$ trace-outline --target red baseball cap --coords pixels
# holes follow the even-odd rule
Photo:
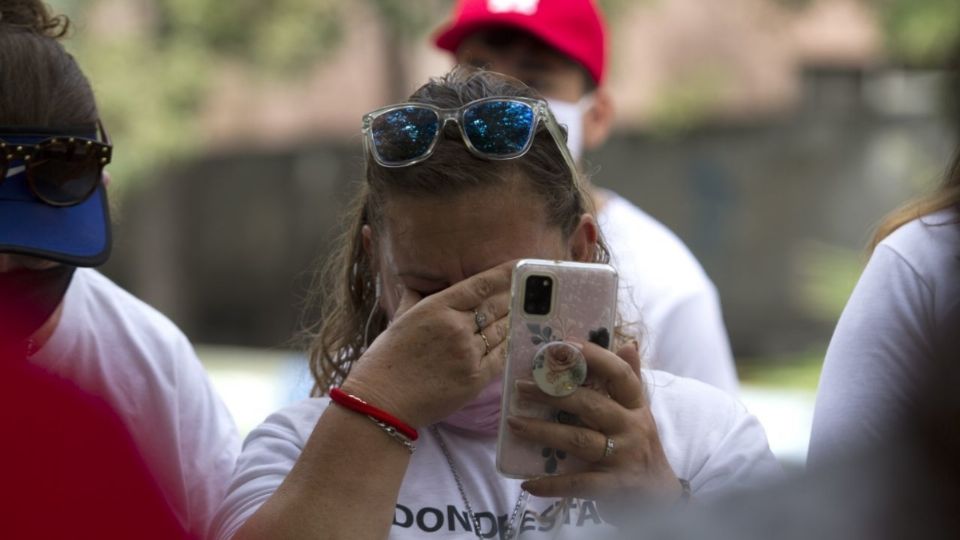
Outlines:
[[[598,84],[604,79],[606,53],[605,26],[601,13],[594,0],[459,0],[454,11],[453,20],[439,29],[435,37],[435,42],[438,47],[455,53],[463,40],[476,31],[492,26],[510,26],[528,32],[582,65]]]

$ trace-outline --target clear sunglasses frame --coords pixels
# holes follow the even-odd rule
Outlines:
[[[539,123],[543,123],[557,145],[564,160],[574,177],[578,179],[577,168],[566,143],[566,136],[544,100],[519,97],[489,97],[472,101],[456,108],[441,108],[428,104],[413,102],[400,103],[372,111],[363,116],[362,130],[364,150],[370,154],[379,165],[389,168],[397,168],[409,166],[422,162],[431,156],[448,121],[455,121],[465,145],[471,153],[484,159],[497,160],[515,159],[527,153],[532,145]],[[524,146],[521,150],[507,154],[494,154],[482,151],[474,146],[464,128],[464,114],[472,108],[490,102],[502,102],[519,103],[527,106],[533,111],[533,117],[530,134]],[[378,154],[373,137],[373,124],[376,119],[391,112],[409,108],[429,110],[435,113],[438,119],[438,127],[432,141],[422,155],[398,162],[387,162]]]

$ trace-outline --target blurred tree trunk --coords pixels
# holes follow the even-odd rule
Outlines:
[[[404,38],[402,31],[389,21],[389,13],[381,10],[379,14],[383,32],[383,38],[382,42],[384,49],[383,57],[386,64],[386,76],[385,93],[388,103],[393,103],[403,101],[409,93],[409,70],[407,65],[409,57],[407,42]]]
[[[426,39],[427,32],[440,23],[440,19],[448,17],[453,5],[453,0],[418,0],[414,2],[407,0],[367,0],[377,13],[382,29],[384,40],[387,81],[385,91],[389,100],[394,102],[402,100],[413,90],[410,78],[410,62],[413,47]]]

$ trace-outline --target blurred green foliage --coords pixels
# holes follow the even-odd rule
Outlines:
[[[868,0],[876,7],[883,28],[888,50],[894,59],[908,65],[939,66],[949,63],[960,45],[960,0]]]
[[[909,65],[924,66],[941,66],[949,62],[960,44],[960,0],[859,0],[875,12],[882,28],[887,52],[893,60]],[[773,0],[783,6],[802,11],[813,4],[818,0]]]
[[[960,0],[860,0],[875,11],[882,28],[887,52],[893,60],[911,66],[941,66],[949,62],[960,44]],[[774,0],[779,4],[798,10],[806,9],[817,0]]]
[[[136,184],[158,168],[202,151],[206,142],[200,139],[199,113],[211,95],[211,85],[221,65],[239,65],[278,81],[295,80],[337,49],[346,31],[344,13],[359,4],[337,0],[157,0],[47,0],[55,10],[68,14],[74,21],[74,31],[66,46],[74,53],[95,87],[103,117],[119,148],[111,170],[119,188]],[[910,64],[943,62],[960,32],[960,0],[863,0],[877,9],[893,57]],[[454,0],[360,0],[380,21],[386,33],[387,49],[400,56],[403,45],[419,39],[448,14]],[[656,114],[658,125],[681,129],[696,122],[697,115],[707,108],[721,80],[715,73],[692,74],[694,85],[686,81],[664,94]],[[615,27],[618,13],[637,4],[631,0],[599,0],[611,25]],[[812,0],[772,0],[803,10]],[[670,0],[643,0],[651,6]]]
[[[337,0],[229,0],[47,0],[54,10],[70,15],[75,28],[66,46],[77,58],[94,87],[102,115],[118,148],[111,171],[118,189],[137,184],[159,168],[202,152],[206,141],[200,140],[199,112],[211,95],[211,85],[219,67],[225,64],[240,66],[276,80],[295,80],[335,51],[346,31],[344,13],[351,4]],[[452,0],[364,0],[386,29],[389,39],[405,42],[421,38],[452,5]],[[121,20],[114,28],[113,19]]]
[[[652,133],[660,137],[668,138],[678,136],[696,127],[717,110],[724,89],[728,87],[730,75],[715,66],[704,65],[670,81],[658,95],[652,107],[649,127]]]
[[[156,0],[153,4],[156,16],[153,39],[156,43],[165,44],[186,40],[207,53],[248,62],[270,72],[288,73],[312,66],[320,52],[329,50],[338,43],[343,31],[339,23],[342,3],[332,0],[275,0],[268,2],[257,0]]]
[[[209,93],[215,68],[227,61],[249,66],[272,77],[295,78],[336,46],[342,34],[340,11],[343,4],[334,0],[233,0],[228,3],[217,0],[71,0],[49,0],[51,7],[70,16],[75,28],[66,44],[94,86],[102,116],[118,148],[111,169],[117,188],[133,185],[164,165],[184,159],[203,150],[197,116]]]
[[[209,57],[203,49],[191,46],[188,42],[172,43],[162,48],[151,47],[148,43],[135,39],[123,39],[108,43],[87,40],[73,44],[72,48],[94,87],[103,119],[114,140],[117,150],[111,172],[116,187],[123,188],[144,177],[158,167],[201,151],[196,114],[207,87]]]
[[[813,348],[802,353],[758,358],[746,357],[738,357],[735,361],[741,385],[748,386],[774,388],[786,390],[800,390],[815,392],[818,385],[826,350],[826,344],[821,348]]]
[[[804,9],[810,6],[810,5],[817,0],[775,0],[775,2],[785,7],[793,9]]]
[[[421,38],[450,13],[455,0],[418,0],[414,2],[407,0],[366,0],[374,7],[390,33],[406,41],[413,41]]]
[[[814,240],[809,240],[799,245],[792,257],[792,265],[796,274],[793,280],[795,287],[791,292],[800,309],[809,316],[817,320],[830,323],[838,319],[859,278],[864,262],[864,254],[859,250],[845,248]]]

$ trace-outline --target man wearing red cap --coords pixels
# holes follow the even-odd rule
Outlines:
[[[580,160],[584,149],[595,149],[606,140],[614,118],[611,98],[603,86],[606,62],[605,26],[600,12],[593,0],[459,0],[450,21],[436,33],[435,45],[453,53],[459,63],[473,65],[514,76],[535,88],[546,97],[557,120],[568,128],[568,144],[575,159]],[[651,367],[703,381],[733,393],[737,391],[737,381],[716,289],[692,254],[670,230],[614,192],[591,186],[600,225],[612,252],[612,260],[620,274],[621,287],[620,306],[624,321],[642,330]]]

